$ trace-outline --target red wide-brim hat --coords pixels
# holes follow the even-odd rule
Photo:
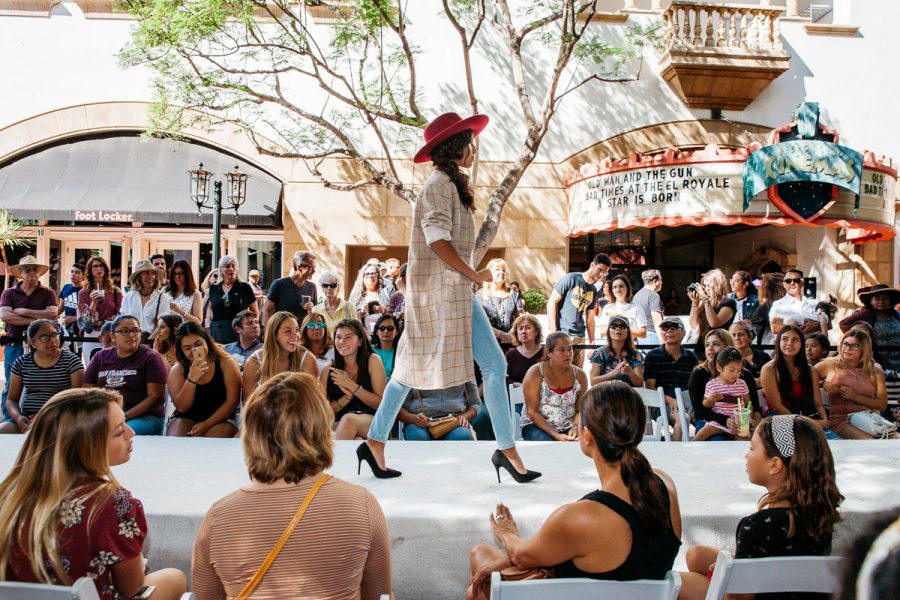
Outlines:
[[[487,125],[490,118],[486,115],[474,115],[463,120],[456,112],[448,112],[437,117],[427,126],[424,132],[425,145],[418,150],[414,158],[415,163],[427,162],[431,160],[431,153],[437,145],[456,134],[470,129],[476,137]]]

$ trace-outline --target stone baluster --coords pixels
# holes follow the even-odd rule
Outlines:
[[[764,17],[764,27],[763,31],[764,37],[764,42],[763,47],[767,50],[771,50],[774,48],[773,29],[773,20],[771,14],[767,13]]]
[[[706,47],[712,47],[716,46],[715,37],[715,32],[713,24],[713,20],[714,10],[705,10],[703,11],[706,16],[706,27],[705,31],[706,39],[704,45]]]
[[[737,23],[740,18],[740,14],[739,11],[733,10],[729,10],[729,17],[730,21],[727,46],[731,48],[736,48],[739,44],[738,30]]]
[[[726,35],[726,17],[728,13],[728,9],[723,7],[717,10],[718,20],[718,30],[716,47],[723,47],[727,46]]]
[[[795,17],[799,16],[798,4],[798,0],[786,0],[786,15],[789,17]]]
[[[683,20],[681,24],[681,33],[680,40],[681,45],[687,45],[689,41],[690,29],[690,17],[687,8],[682,8],[680,12],[682,16]]]
[[[651,9],[654,10],[658,11],[662,9],[662,0],[652,0],[651,5]]]
[[[780,16],[776,15],[773,19],[772,27],[773,45],[773,49],[777,52],[783,52],[783,44],[780,31]]]
[[[692,8],[690,11],[693,17],[692,37],[690,41],[690,44],[695,47],[701,45],[701,33],[700,12],[696,8]]]
[[[747,10],[742,9],[738,11],[739,17],[739,32],[740,40],[739,45],[741,48],[748,49],[748,26],[745,22],[745,18],[748,14]]]
[[[625,0],[624,7],[624,9],[628,10],[629,9],[635,9],[636,7],[636,0]]]
[[[760,15],[758,10],[753,10],[749,13],[751,14],[748,48],[754,50],[759,49],[760,45]]]

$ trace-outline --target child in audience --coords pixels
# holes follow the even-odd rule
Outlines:
[[[805,337],[805,352],[809,366],[813,367],[827,357],[831,350],[831,346],[828,337],[824,334],[820,332],[815,332]]]
[[[739,350],[735,348],[724,348],[716,356],[715,365],[717,376],[709,381],[706,385],[703,401],[704,406],[712,409],[715,413],[729,417],[733,417],[740,403],[745,408],[750,406],[748,385],[741,379],[743,368],[743,359]],[[708,421],[695,436],[694,441],[705,441],[715,435],[724,434],[732,435],[732,431],[726,427],[716,422]]]
[[[758,502],[759,511],[742,519],[737,526],[735,559],[783,556],[830,555],[834,526],[840,519],[838,507],[844,499],[836,484],[833,458],[823,431],[809,418],[793,414],[766,417],[756,429],[746,456],[746,468],[750,482],[766,488],[766,492]],[[682,585],[678,600],[699,600],[705,597],[719,549],[695,545],[688,550],[686,560],[689,572],[681,573]]]
[[[145,575],[142,549],[148,531],[142,504],[116,481],[109,468],[129,461],[135,433],[126,425],[121,396],[117,392],[96,388],[67,390],[52,397],[37,414],[12,469],[0,486],[0,574],[0,580],[69,585],[84,575],[94,580],[99,597],[103,600],[134,597],[145,585],[154,586],[153,600],[177,599],[186,589],[185,575],[176,569],[165,569]]]

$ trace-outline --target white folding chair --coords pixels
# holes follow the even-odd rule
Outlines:
[[[508,387],[509,407],[511,416],[513,423],[513,429],[515,440],[522,440],[521,419],[520,414],[516,412],[516,407],[520,405],[524,411],[524,390],[522,384],[516,383],[510,383]]]
[[[678,412],[678,418],[681,425],[682,433],[682,437],[681,441],[685,443],[691,441],[690,430],[690,422],[687,415],[686,409],[686,405],[690,404],[689,397],[689,391],[676,388],[675,393],[676,404]],[[688,399],[688,404],[685,403],[685,395]]]
[[[734,559],[730,552],[723,550],[719,552],[712,578],[705,600],[722,600],[726,594],[748,594],[802,592],[831,594],[837,591],[840,585],[839,577],[842,570],[842,559],[838,557],[805,556],[797,557],[780,557],[749,559]]]
[[[71,586],[65,586],[5,581],[0,581],[0,600],[100,600],[93,580],[87,577],[81,577]]]
[[[490,600],[545,600],[551,598],[559,598],[567,600],[595,600],[599,598],[608,598],[618,600],[675,600],[681,587],[681,577],[674,571],[670,571],[663,580],[614,581],[595,580],[584,578],[532,580],[522,581],[502,581],[499,571],[492,573]]]
[[[646,408],[655,408],[660,411],[660,415],[656,420],[652,439],[659,441],[662,437],[666,442],[671,441],[668,422],[664,392],[662,387],[659,387],[655,390],[640,388],[633,388],[641,398]]]

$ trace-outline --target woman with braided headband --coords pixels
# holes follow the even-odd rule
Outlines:
[[[760,558],[778,556],[822,556],[830,554],[835,524],[841,519],[838,507],[844,499],[836,484],[833,458],[822,429],[807,417],[792,414],[769,417],[763,420],[755,431],[746,460],[749,482],[766,488],[766,492],[758,502],[759,511],[742,519],[737,527],[735,558]],[[694,546],[687,551],[686,560],[690,573],[681,573],[682,583],[679,600],[701,599],[705,597],[719,549],[703,546]]]
[[[675,485],[665,472],[653,468],[638,447],[643,438],[646,416],[643,402],[630,385],[620,381],[600,383],[589,389],[582,398],[578,439],[582,452],[592,460],[598,473],[602,490],[591,492],[578,501],[564,505],[553,512],[533,537],[523,540],[508,508],[500,503],[491,518],[492,531],[505,550],[485,545],[476,546],[471,553],[470,564],[472,579],[468,594],[470,600],[486,597],[491,572],[498,571],[506,578],[514,578],[523,571],[552,569],[552,577],[628,581],[642,579],[663,579],[672,566],[681,544],[681,518]]]

